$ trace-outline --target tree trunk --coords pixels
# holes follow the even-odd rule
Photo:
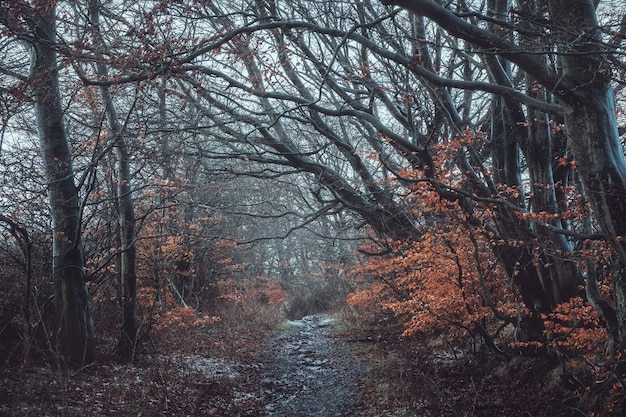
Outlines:
[[[116,199],[118,210],[118,219],[120,228],[119,237],[121,250],[120,259],[120,279],[122,314],[121,336],[118,345],[118,353],[121,361],[132,361],[135,352],[138,324],[137,310],[136,243],[134,203],[132,198],[131,179],[130,156],[128,141],[112,100],[112,97],[109,86],[103,85],[99,89],[107,120],[111,133],[115,137],[117,162],[117,192]],[[100,0],[90,1],[90,17],[99,43],[98,47],[104,50],[105,46],[100,36],[99,19]],[[103,79],[108,79],[108,70],[102,58],[96,65],[98,75]]]
[[[603,88],[586,88],[576,94],[580,103],[572,113],[565,115],[566,127],[581,178],[593,210],[594,216],[601,228],[611,239],[616,249],[616,259],[612,274],[621,345],[626,347],[626,248],[623,240],[626,235],[626,224],[623,220],[626,216],[626,163],[621,149],[615,117],[615,108],[612,91],[606,84]]]
[[[94,349],[94,333],[89,294],[86,286],[81,235],[78,191],[75,185],[71,154],[63,121],[63,113],[58,80],[55,27],[55,8],[44,4],[36,10],[37,15],[33,16],[34,22],[34,39],[32,43],[31,76],[35,100],[35,112],[41,150],[48,183],[48,198],[51,209],[53,241],[53,276],[55,287],[55,341],[62,356],[73,365],[82,366],[93,361]]]
[[[117,144],[118,172],[118,180],[117,199],[119,214],[121,255],[120,266],[120,273],[122,296],[122,333],[120,337],[119,351],[121,360],[129,361],[133,358],[135,351],[138,323],[137,313],[136,254],[136,240],[135,227],[134,204],[132,200],[130,160],[130,154],[128,150],[128,144],[121,132]]]
[[[595,217],[603,232],[607,234],[615,246],[617,258],[613,273],[613,282],[621,345],[626,346],[626,256],[626,246],[624,242],[626,235],[626,224],[623,220],[626,215],[626,164],[617,127],[615,102],[611,81],[611,72],[605,56],[598,53],[602,46],[599,28],[595,13],[595,6],[591,0],[577,0],[575,7],[570,1],[554,0],[548,2],[550,13],[558,27],[564,28],[557,35],[564,54],[561,58],[565,86],[576,86],[558,90],[561,100],[567,103],[568,108],[564,115],[565,126],[577,166]]]

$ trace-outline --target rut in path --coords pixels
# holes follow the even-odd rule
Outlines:
[[[331,333],[331,319],[325,316],[307,316],[300,320],[291,322],[292,327],[288,330],[271,337],[268,342],[268,347],[265,353],[265,368],[262,375],[262,379],[265,401],[265,412],[268,417],[333,417],[354,415],[357,391],[357,382],[359,375],[358,365],[352,361],[348,351],[342,346],[339,340],[329,337]]]

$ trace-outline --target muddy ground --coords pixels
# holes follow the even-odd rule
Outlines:
[[[261,373],[262,381],[264,410],[267,416],[278,417],[286,416],[316,417],[321,416],[332,417],[356,415],[357,385],[360,372],[359,366],[350,356],[341,339],[330,337],[332,320],[325,316],[309,316],[300,320],[287,322],[288,329],[268,337],[267,346],[263,354],[264,367]]]

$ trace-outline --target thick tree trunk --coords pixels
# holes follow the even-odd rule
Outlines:
[[[526,159],[531,180],[532,192],[531,197],[532,211],[536,213],[543,213],[559,214],[559,209],[553,172],[554,159],[553,154],[551,129],[549,123],[548,115],[536,111],[530,113],[529,121],[529,133]],[[535,234],[544,240],[548,250],[541,254],[543,260],[542,265],[550,264],[550,268],[537,267],[545,271],[546,277],[546,285],[551,285],[555,304],[565,301],[578,293],[578,286],[583,284],[582,275],[573,261],[559,257],[558,253],[572,253],[573,247],[563,234],[556,233],[543,226],[535,225],[534,230]],[[561,221],[558,217],[550,222],[555,229],[563,230]]]
[[[624,242],[626,235],[626,224],[623,220],[626,216],[626,162],[623,155],[614,116],[615,112],[612,90],[606,84],[603,89],[586,87],[583,91],[577,93],[580,105],[575,107],[573,112],[565,115],[566,127],[570,139],[580,175],[593,210],[594,216],[601,228],[612,239],[617,255],[612,272],[620,342],[622,346],[626,346],[626,249]]]
[[[613,272],[613,282],[621,346],[626,346],[626,226],[624,219],[626,215],[626,163],[617,127],[615,102],[611,80],[611,72],[605,56],[598,53],[603,47],[598,24],[595,15],[595,4],[590,0],[553,0],[548,2],[550,13],[557,27],[563,28],[556,35],[564,53],[561,58],[565,86],[575,86],[557,90],[560,98],[568,106],[564,115],[565,126],[577,166],[595,217],[603,232],[607,234],[616,249],[616,262]]]
[[[74,181],[71,155],[63,121],[58,81],[55,27],[55,9],[46,4],[38,9],[39,15],[34,16],[35,28],[31,62],[31,77],[34,85],[35,111],[42,155],[48,183],[48,196],[51,209],[53,241],[53,276],[55,287],[56,326],[54,332],[60,353],[73,365],[80,366],[93,361],[94,347],[94,333],[89,296],[85,281],[84,264],[81,238],[79,197]]]
[[[520,196],[512,202],[522,207],[527,205],[527,196],[530,202],[528,209],[534,212],[559,213],[553,173],[552,138],[548,115],[540,111],[530,108],[525,112],[520,102],[509,97],[495,97],[491,122],[492,158],[494,162],[494,179],[497,183],[519,188]],[[578,293],[578,286],[584,282],[576,264],[553,254],[572,252],[572,248],[563,235],[519,219],[509,211],[503,208],[499,221],[499,226],[503,236],[533,242],[539,241],[534,250],[529,247],[513,248],[500,248],[496,250],[506,270],[517,274],[515,280],[527,307],[534,313],[547,313],[557,305]],[[510,64],[496,55],[487,54],[482,57],[492,82],[513,88]],[[528,196],[522,195],[521,164],[520,149],[527,164],[532,190]],[[505,0],[492,1],[490,3],[495,18],[506,19],[510,3]],[[540,92],[532,92],[532,80],[528,80],[530,95],[541,101]],[[551,224],[558,229],[563,228],[560,220],[556,219]],[[518,263],[524,267],[515,267]]]

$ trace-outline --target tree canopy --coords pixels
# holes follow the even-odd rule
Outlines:
[[[100,284],[120,273],[123,311],[122,356],[132,358],[138,330],[137,306],[147,287],[156,299],[167,289],[181,302],[191,293],[205,297],[206,283],[243,268],[252,276],[278,277],[285,286],[289,276],[359,277],[348,284],[334,281],[333,291],[351,286],[350,304],[394,313],[405,323],[407,335],[442,332],[481,337],[495,352],[548,347],[565,357],[564,350],[603,339],[618,358],[626,342],[626,164],[623,147],[626,6],[613,0],[467,1],[404,0],[360,1],[241,0],[228,2],[176,1],[171,0],[55,2],[18,0],[0,2],[2,32],[0,78],[3,184],[0,192],[1,222],[18,243],[5,243],[6,258],[20,250],[27,266],[26,295],[35,283],[53,280],[58,347],[77,364],[91,361],[93,334],[89,296],[99,298]],[[35,242],[42,254],[50,243],[54,250],[35,267],[23,244]],[[504,328],[515,328],[513,340],[499,340]],[[235,244],[248,247],[245,256],[233,249]],[[560,324],[563,313],[576,324]]]

